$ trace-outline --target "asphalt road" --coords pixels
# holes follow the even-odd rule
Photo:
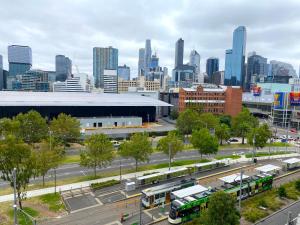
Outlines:
[[[292,213],[292,219],[296,218],[300,212],[300,201],[297,201],[296,203],[289,206],[282,210],[277,212],[269,217],[263,221],[257,223],[254,225],[283,225],[287,224],[288,215],[288,211]]]
[[[78,163],[74,164],[66,164],[59,167],[56,172],[57,180],[74,177],[81,176],[87,176],[93,174],[93,169],[89,169],[82,167]],[[155,153],[151,155],[149,162],[141,163],[139,165],[155,164],[164,163],[168,162],[168,156],[162,153]],[[201,157],[195,149],[190,151],[185,151],[181,152],[176,155],[175,160],[201,159]],[[106,172],[119,170],[120,166],[120,158],[116,158],[111,164],[111,165],[105,168],[97,169],[98,174],[105,171]],[[231,155],[234,153],[246,153],[252,151],[249,149],[229,149],[225,150],[220,150],[217,155]],[[121,163],[122,169],[135,168],[135,163],[133,159],[121,159]],[[49,181],[54,179],[54,174],[53,170],[50,170],[45,177],[45,181]],[[41,183],[43,178],[39,177],[31,180],[31,183]],[[0,183],[0,187],[8,187],[9,183],[2,181]],[[286,148],[282,148],[283,151]],[[203,157],[209,157],[208,155]]]

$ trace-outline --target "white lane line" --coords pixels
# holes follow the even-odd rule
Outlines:
[[[113,221],[113,222],[105,224],[106,225],[122,225],[122,223],[118,221]]]
[[[149,210],[147,211],[144,210],[143,212],[149,216],[150,218],[154,218],[152,219],[154,220],[158,219],[150,213]]]
[[[86,176],[86,173],[83,171],[79,171],[85,176]]]
[[[97,198],[94,199],[97,201],[99,205],[103,205],[103,203]]]

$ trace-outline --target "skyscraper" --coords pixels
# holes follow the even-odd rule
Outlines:
[[[195,73],[196,78],[198,81],[199,83],[200,77],[199,79],[200,73],[200,55],[196,50],[192,50],[190,54],[190,57],[189,64],[195,67],[195,71],[196,75]]]
[[[94,47],[93,50],[93,73],[95,85],[96,88],[104,88],[104,80],[103,78],[104,70],[117,70],[118,68],[118,49],[114,48],[110,46],[110,47],[105,48],[101,47]]]
[[[3,68],[3,58],[1,54],[0,56],[0,89],[1,91],[4,87],[4,83]]]
[[[225,52],[225,65],[224,80],[224,84],[228,86],[231,85],[231,81],[232,67],[232,62],[231,64],[232,58],[232,49],[227,49]]]
[[[214,73],[215,72],[219,71],[219,59],[214,57],[211,57],[207,59],[206,64],[206,72],[210,80],[211,80],[212,76]]]
[[[130,67],[129,67],[125,65],[121,66],[118,66],[118,78],[123,78],[121,79],[129,81],[130,79]]]
[[[290,78],[296,78],[297,76],[296,72],[292,65],[288,63],[283,62],[274,60],[271,60],[268,69],[268,75],[267,80],[268,82],[277,83],[288,83]]]
[[[232,50],[230,63],[231,65],[231,74],[227,73],[228,77],[230,74],[231,78],[230,81],[230,85],[235,86],[242,86],[245,81],[245,59],[246,39],[246,28],[243,26],[239,26],[234,30],[233,35]],[[226,62],[227,57],[227,53],[226,51],[225,66],[225,72],[226,70],[226,65],[230,62]],[[226,76],[226,71],[225,74],[225,80],[229,79]]]
[[[183,65],[183,61],[184,49],[184,41],[181,37],[180,39],[178,39],[175,45],[175,68],[179,66]]]
[[[156,54],[155,52],[155,54],[151,56],[151,58],[150,69],[154,69],[158,67],[159,65],[159,59]]]
[[[145,47],[144,62],[144,66],[145,74],[146,74],[150,71],[151,61],[152,52],[151,49],[151,40],[149,39],[147,39],[145,43]]]
[[[63,55],[56,55],[55,60],[56,76],[58,81],[65,81],[66,79],[71,77],[72,73],[72,60],[67,57]]]
[[[32,51],[30,47],[29,46],[11,45],[12,46],[8,46],[8,52],[9,72],[9,76],[16,76],[16,75],[25,73],[26,71],[30,70],[30,69],[32,65]]]
[[[247,63],[247,67],[246,80],[244,84],[244,90],[246,91],[250,91],[251,79],[255,74],[257,77],[261,76],[266,77],[268,73],[268,69],[267,58],[261,57],[263,56],[257,55],[254,51],[252,54],[248,56]]]
[[[140,48],[139,50],[139,54],[138,67],[138,76],[144,75],[144,64],[145,64],[144,62],[145,50],[144,48]]]

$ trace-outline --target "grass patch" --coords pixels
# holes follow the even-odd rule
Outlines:
[[[66,155],[63,160],[62,163],[63,164],[79,163],[80,161],[80,155]]]
[[[272,153],[266,152],[257,152],[255,156],[256,157],[270,156],[279,155],[287,154],[291,154],[293,152],[279,151],[277,152],[270,152]],[[248,153],[244,156],[247,158],[252,158],[252,153]]]
[[[46,194],[39,197],[39,198],[44,204],[48,205],[50,211],[57,212],[62,211],[60,210],[65,210],[65,207],[61,200],[60,195],[58,193],[54,194],[55,193],[49,193],[51,194]]]
[[[288,143],[280,142],[274,142],[272,143],[266,143],[268,144],[265,146],[269,147],[267,146],[274,147],[291,147],[292,145]]]
[[[95,190],[103,188],[112,186],[118,184],[120,184],[120,181],[114,180],[108,180],[108,181],[96,183],[92,183],[91,186],[91,188]]]
[[[221,156],[216,156],[215,159],[219,160],[228,158],[233,159],[238,159],[242,157],[239,155],[223,155]]]
[[[18,220],[18,224],[23,225],[32,224],[31,220],[22,212],[20,211],[19,210],[17,214]],[[34,218],[38,217],[39,213],[39,212],[34,209],[33,209],[29,207],[23,207],[23,211],[24,211],[29,215]],[[15,212],[11,209],[9,213],[9,217],[10,215],[11,219],[13,219],[14,213]]]

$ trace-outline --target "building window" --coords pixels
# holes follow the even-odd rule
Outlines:
[[[114,122],[114,126],[117,127],[117,122]]]
[[[102,127],[102,122],[98,122],[98,127]]]
[[[93,127],[97,127],[97,123],[95,121],[93,124]]]

